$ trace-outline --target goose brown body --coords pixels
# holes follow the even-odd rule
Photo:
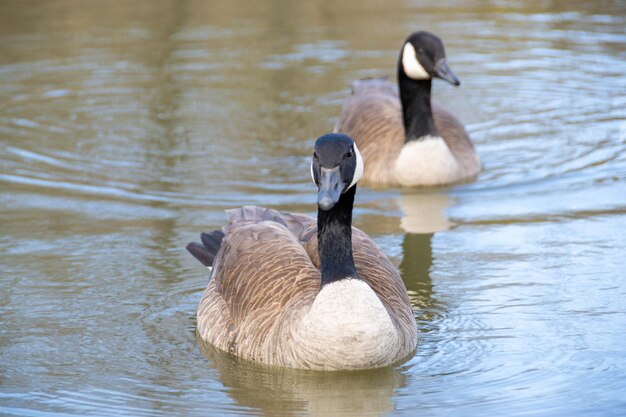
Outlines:
[[[358,339],[349,328],[335,340],[310,340],[307,321],[321,290],[320,269],[316,220],[305,215],[285,213],[259,207],[253,206],[228,211],[229,223],[223,229],[224,235],[212,264],[212,275],[200,303],[197,314],[198,331],[202,339],[223,350],[242,358],[272,365],[309,369],[354,369],[382,367],[398,361],[410,355],[416,347],[417,335],[415,323],[405,287],[398,273],[384,254],[368,236],[357,228],[352,228],[352,244],[354,263],[361,280],[371,288],[384,308],[379,309],[388,316],[388,348],[381,354],[380,345],[387,346],[386,341],[366,341],[345,352],[341,351],[343,340]],[[355,317],[347,317],[348,325],[366,319],[367,311],[360,312],[358,306],[353,306]],[[366,322],[356,331],[363,332],[379,324]],[[329,288],[347,280],[327,285]]]
[[[362,181],[370,185],[389,186],[401,186],[394,169],[395,164],[406,142],[406,134],[403,122],[402,106],[399,99],[398,87],[384,78],[374,78],[354,81],[352,88],[352,95],[346,100],[339,120],[334,131],[345,133],[352,137],[358,145],[365,161],[365,169]],[[432,114],[437,131],[457,163],[456,168],[445,177],[440,177],[440,181],[425,181],[422,185],[426,186],[457,182],[476,176],[480,170],[480,161],[473,145],[464,127],[456,117],[436,103],[432,103]],[[428,170],[428,166],[414,168]]]
[[[334,132],[345,133],[353,138],[362,153],[365,163],[364,181],[370,185],[387,186],[430,186],[448,184],[470,179],[480,172],[480,161],[467,132],[457,118],[440,106],[430,101],[431,77],[439,77],[458,86],[459,82],[446,65],[442,42],[435,36],[426,32],[416,32],[407,39],[398,63],[398,84],[393,84],[385,78],[362,79],[353,83],[352,94],[345,102]],[[428,57],[420,47],[424,43],[431,46],[432,57]],[[419,56],[414,55],[417,48],[420,52]],[[412,62],[406,61],[411,56]]]

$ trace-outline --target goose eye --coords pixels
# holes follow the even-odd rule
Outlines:
[[[318,156],[316,152],[313,153],[313,158],[317,160],[318,158]]]
[[[353,153],[352,151],[348,151],[346,155],[346,158],[351,158],[353,157]]]

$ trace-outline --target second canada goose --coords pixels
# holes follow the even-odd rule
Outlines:
[[[351,226],[353,204],[357,182],[363,173],[363,162],[354,141],[344,134],[328,134],[317,139],[310,172],[318,189],[318,220],[304,215],[287,213],[259,207],[246,207],[228,211],[229,223],[221,230],[201,235],[202,243],[190,243],[186,248],[206,266],[212,266],[211,278],[201,300],[197,314],[198,333],[203,340],[238,357],[271,365],[316,370],[363,369],[383,367],[408,357],[415,349],[417,341],[416,324],[403,281],[386,256],[366,234]]]
[[[479,159],[464,127],[453,115],[431,101],[431,86],[433,77],[438,77],[456,86],[461,83],[448,66],[442,41],[432,33],[422,31],[411,34],[405,41],[399,56],[397,73],[398,81],[397,87],[384,79],[366,79],[355,81],[352,94],[346,101],[335,131],[345,133],[353,138],[361,150],[366,166],[363,179],[372,185],[413,187],[443,185],[469,179],[477,175],[480,170]]]

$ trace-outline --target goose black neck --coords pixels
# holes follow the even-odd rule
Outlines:
[[[347,278],[358,278],[352,252],[352,231],[351,227],[353,203],[356,189],[355,185],[342,194],[336,205],[327,211],[318,209],[318,248],[320,257],[321,287],[329,283]]]
[[[434,123],[431,106],[431,87],[432,83],[431,79],[419,80],[410,79],[400,67],[398,75],[398,79],[400,95],[403,111],[403,117],[406,137],[405,142],[422,138],[429,135],[433,136],[437,136],[437,132]]]

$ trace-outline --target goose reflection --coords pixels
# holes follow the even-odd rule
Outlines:
[[[430,277],[430,269],[432,265],[432,243],[433,233],[423,234],[408,233],[404,236],[402,245],[403,253],[403,258],[398,268],[400,272],[410,297],[412,305],[415,311],[420,312],[426,311],[434,304],[432,299],[433,291],[432,281]]]
[[[451,205],[452,199],[448,194],[437,192],[426,191],[416,192],[403,192],[397,200],[403,214],[400,225],[405,232],[402,244],[402,260],[398,267],[410,297],[418,322],[418,326],[422,332],[428,330],[436,317],[444,308],[435,298],[433,292],[433,286],[430,274],[433,261],[432,248],[432,240],[436,232],[447,230],[455,224],[446,217],[446,210]]]
[[[409,233],[431,234],[440,231],[447,230],[454,225],[447,217],[446,212],[447,208],[451,205],[451,197],[447,194],[435,192],[424,192],[406,191],[401,194],[398,199],[398,204],[403,214],[400,225],[403,230]]]
[[[380,416],[390,413],[394,408],[393,400],[396,389],[406,385],[406,375],[391,367],[367,371],[345,371],[329,372],[307,371],[266,366],[238,359],[208,344],[197,336],[197,341],[203,353],[212,363],[212,367],[219,372],[219,379],[226,389],[229,396],[240,406],[257,408],[264,416],[293,416],[306,414],[312,416]]]

